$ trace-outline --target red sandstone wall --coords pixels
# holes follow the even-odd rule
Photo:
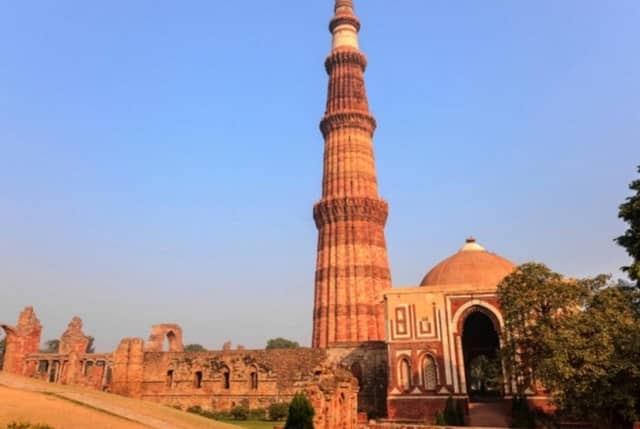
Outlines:
[[[409,398],[405,399],[399,398],[390,398],[388,402],[388,417],[390,420],[417,421],[427,422],[431,423],[435,422],[435,417],[438,412],[442,412],[446,406],[447,396],[440,398]]]
[[[28,368],[25,363],[26,355],[30,353],[37,353],[40,345],[42,327],[34,312],[32,307],[26,307],[20,314],[18,324],[14,327],[8,325],[0,324],[5,331],[6,335],[6,345],[4,359],[3,370],[10,373],[26,375]]]
[[[143,371],[144,355],[144,341],[139,338],[127,338],[122,340],[119,346],[113,355],[113,379],[111,385],[111,392],[135,398],[142,398]]]

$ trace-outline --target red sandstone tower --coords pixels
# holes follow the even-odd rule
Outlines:
[[[332,51],[326,59],[325,65],[329,78],[328,97],[326,111],[320,125],[325,141],[322,199],[314,206],[314,217],[319,233],[315,287],[313,347],[324,348],[339,345],[385,340],[384,312],[381,293],[391,287],[391,282],[384,231],[389,205],[378,196],[377,182],[372,140],[377,123],[369,110],[364,81],[364,73],[367,62],[365,55],[360,52],[358,41],[359,21],[354,14],[353,0],[335,0],[335,15],[330,24],[333,41]]]

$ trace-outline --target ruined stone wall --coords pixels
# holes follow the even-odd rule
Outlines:
[[[90,342],[89,337],[85,335],[82,329],[83,327],[83,321],[78,317],[73,317],[66,330],[61,336],[59,346],[58,353],[62,354],[75,353],[79,355],[86,353]]]
[[[113,354],[113,376],[110,388],[112,392],[118,394],[135,398],[141,398],[142,394],[144,355],[144,341],[139,338],[124,338]]]
[[[368,418],[378,418],[387,416],[387,394],[388,372],[388,362],[386,346],[383,342],[370,342],[351,346],[337,347],[327,349],[328,361],[335,365],[339,365],[349,369],[357,380],[359,385],[358,402],[358,411],[367,414]]]
[[[144,352],[162,352],[164,348],[165,339],[168,344],[168,352],[184,352],[182,328],[176,324],[159,324],[153,326],[150,336],[146,343],[144,345]]]
[[[6,341],[3,370],[10,373],[25,375],[29,370],[26,365],[26,356],[31,353],[37,353],[39,349],[41,338],[42,327],[32,307],[27,307],[20,313],[18,323],[15,327],[8,325],[0,324],[6,334]]]
[[[232,350],[228,347],[221,351],[183,353],[181,329],[176,325],[155,325],[148,341],[137,338],[124,338],[113,354],[85,354],[89,340],[82,331],[82,320],[74,318],[62,336],[58,353],[39,353],[41,327],[32,309],[28,308],[21,314],[17,327],[1,325],[8,333],[7,369],[18,374],[34,377],[54,383],[77,385],[110,391],[122,395],[186,409],[195,406],[214,411],[228,411],[236,405],[242,405],[252,409],[265,408],[275,402],[289,402],[297,392],[306,393],[316,411],[315,424],[316,429],[352,429],[356,427],[358,414],[358,379],[352,374],[354,364],[358,364],[357,376],[368,390],[378,386],[384,376],[378,368],[386,368],[383,345],[377,344],[363,345],[332,350],[315,349],[261,350]],[[366,400],[375,403],[376,394],[365,393]],[[169,340],[169,352],[162,352],[165,337]]]
[[[144,345],[141,339],[124,339],[113,356],[113,370],[112,392],[185,409],[195,406],[214,411],[227,411],[240,404],[251,409],[264,408],[275,402],[288,402],[297,392],[305,392],[316,410],[315,424],[318,429],[355,428],[357,418],[358,384],[348,369],[337,366],[328,357],[327,351],[315,349],[265,350],[230,350],[188,353],[178,352],[144,352]]]
[[[290,399],[296,392],[296,384],[313,375],[315,371],[322,371],[325,354],[322,350],[299,349],[295,350],[260,350],[256,351],[230,350],[212,352],[178,353],[144,352],[142,397],[169,405],[176,405],[185,408],[195,405],[212,410],[228,410],[236,405],[244,404],[252,408],[263,408],[276,401]]]

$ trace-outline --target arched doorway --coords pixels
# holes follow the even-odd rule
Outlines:
[[[499,326],[493,313],[483,307],[476,306],[469,309],[463,323],[462,332],[462,346],[467,392],[471,401],[483,402],[488,400],[501,398],[503,394],[503,385],[502,366],[499,353],[500,349]]]

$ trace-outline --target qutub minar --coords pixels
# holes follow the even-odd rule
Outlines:
[[[330,27],[333,37],[333,48],[325,63],[330,78],[326,111],[320,125],[325,141],[322,199],[314,206],[314,217],[318,230],[318,242],[313,333],[313,347],[325,348],[336,345],[372,341],[383,341],[385,336],[384,309],[381,298],[383,292],[391,288],[391,279],[384,233],[384,228],[388,214],[388,204],[379,198],[372,139],[377,124],[369,109],[364,79],[367,58],[360,51],[358,42],[359,20],[355,17],[352,0],[338,0]]]
[[[320,124],[325,143],[322,194],[312,213],[318,230],[312,348],[285,350],[247,350],[227,344],[223,350],[185,353],[180,325],[174,324],[153,325],[149,339],[125,338],[113,353],[87,353],[88,338],[84,333],[81,319],[74,317],[61,338],[58,353],[39,353],[42,327],[32,306],[21,311],[16,325],[0,324],[7,336],[3,371],[58,383],[81,385],[185,409],[198,405],[206,410],[225,411],[239,404],[254,409],[290,399],[298,391],[307,393],[316,411],[314,426],[318,429],[386,428],[389,421],[431,423],[451,396],[462,404],[467,420],[473,419],[474,401],[489,393],[500,407],[508,408],[513,386],[508,373],[503,370],[504,384],[484,385],[474,378],[471,369],[478,358],[497,361],[504,324],[496,292],[497,284],[515,269],[515,264],[482,248],[474,239],[468,239],[460,250],[428,271],[418,287],[392,288],[384,232],[389,206],[379,197],[372,139],[377,124],[368,107],[364,76],[367,60],[359,48],[358,37],[360,26],[351,0],[335,0],[335,14],[330,24],[334,44],[325,64],[329,77],[326,110]],[[528,389],[531,404],[545,406],[546,396],[536,385]]]

